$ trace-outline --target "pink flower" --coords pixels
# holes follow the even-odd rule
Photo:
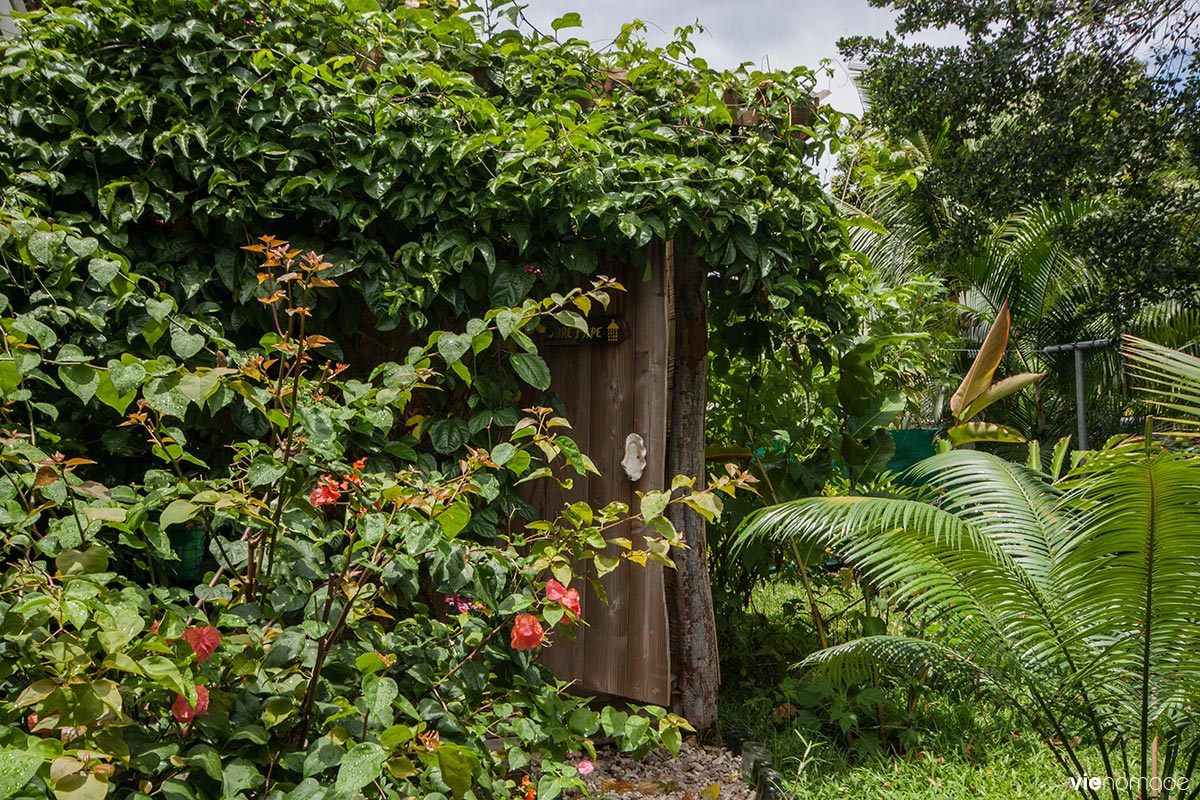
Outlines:
[[[544,637],[544,630],[539,620],[531,614],[519,614],[514,621],[510,642],[512,648],[519,651],[527,651],[536,649],[542,644]]]
[[[471,599],[460,594],[452,594],[445,597],[445,602],[459,613],[464,613],[470,611],[479,604],[473,602]]]
[[[208,714],[210,694],[207,688],[201,685],[196,685],[197,702],[193,707],[184,695],[178,695],[172,707],[172,713],[175,719],[181,724],[191,723],[195,717],[204,716]]]
[[[218,629],[212,626],[202,626],[185,629],[181,638],[188,642],[196,656],[198,663],[203,663],[211,657],[221,642],[221,635]]]
[[[581,615],[580,597],[576,589],[567,589],[555,579],[547,581],[546,590],[546,596],[549,601],[558,603],[570,611],[576,617]]]
[[[595,765],[591,760],[583,759],[578,764],[577,768],[580,775],[589,775],[594,771]]]

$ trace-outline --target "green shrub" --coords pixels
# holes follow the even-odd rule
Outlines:
[[[573,635],[585,564],[600,576],[624,560],[667,563],[678,538],[663,514],[668,494],[648,493],[640,515],[657,534],[611,558],[607,531],[634,513],[617,503],[598,510],[576,502],[551,521],[522,523],[515,484],[595,471],[549,408],[464,421],[476,444],[456,443],[445,459],[417,452],[404,415],[423,395],[471,383],[477,365],[497,359],[528,383],[544,389],[549,376],[525,330],[549,313],[570,324],[576,307],[605,300],[603,285],[469,319],[461,332],[440,332],[360,379],[323,354],[333,344],[308,319],[310,293],[335,289],[341,267],[269,237],[250,249],[261,255],[257,299],[272,309],[279,326],[250,348],[182,327],[167,313],[163,335],[196,336],[185,357],[139,355],[93,333],[138,319],[146,329],[159,324],[137,274],[70,229],[10,217],[0,231],[0,254],[37,259],[39,289],[0,320],[3,329],[0,505],[5,553],[0,599],[0,795],[98,799],[113,787],[119,796],[308,798],[346,796],[508,797],[529,773],[543,799],[579,783],[576,760],[594,755],[590,738],[601,730],[632,752],[660,743],[677,750],[687,722],[658,708],[596,712],[536,663],[545,641]],[[208,545],[201,581],[187,582],[176,549],[200,536]],[[102,270],[109,303],[86,310],[65,304]],[[101,439],[127,435],[128,463],[117,469],[97,461]],[[206,464],[190,444],[198,430],[229,451],[224,464]],[[686,493],[672,500],[711,508],[715,498]],[[718,480],[716,490],[731,491],[743,478]]]

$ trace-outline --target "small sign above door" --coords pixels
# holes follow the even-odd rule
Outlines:
[[[545,345],[580,345],[584,344],[601,345],[617,345],[624,341],[629,335],[628,325],[623,315],[614,314],[588,316],[586,320],[588,329],[586,333],[581,329],[561,324],[552,320],[547,321],[541,340]]]

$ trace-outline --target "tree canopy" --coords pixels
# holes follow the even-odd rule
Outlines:
[[[1103,196],[1108,202],[1107,213],[1096,215],[1077,228],[1077,241],[1104,277],[1093,308],[1128,319],[1142,303],[1168,296],[1185,297],[1196,288],[1198,245],[1193,224],[1197,194],[1192,125],[1188,110],[1197,75],[1193,52],[1200,32],[1196,7],[1170,2],[1094,4],[1060,0],[1030,4],[984,3],[938,0],[890,4],[879,0],[875,5],[894,5],[901,11],[896,37],[843,39],[843,53],[867,64],[862,80],[871,102],[869,118],[894,137],[939,143],[920,190],[927,205],[950,200],[957,211],[933,260],[951,258],[972,250],[994,223],[1025,206]],[[966,36],[962,46],[934,47],[907,41],[902,35],[933,26],[958,26]]]

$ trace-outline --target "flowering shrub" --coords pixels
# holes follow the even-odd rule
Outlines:
[[[2,318],[0,502],[5,557],[0,589],[0,796],[100,799],[110,790],[129,798],[528,797],[552,798],[592,769],[592,737],[602,729],[626,750],[678,746],[687,722],[658,708],[595,711],[537,664],[537,652],[580,615],[578,585],[613,568],[607,533],[633,516],[647,522],[646,550],[621,548],[623,561],[667,563],[678,538],[663,516],[664,493],[655,493],[638,514],[617,503],[597,510],[578,504],[557,519],[522,525],[517,484],[595,470],[550,408],[482,410],[466,422],[448,416],[436,435],[467,431],[453,448],[437,442],[431,454],[413,432],[436,405],[424,396],[473,386],[483,363],[498,364],[535,388],[546,388],[545,366],[524,329],[549,313],[565,324],[583,324],[574,308],[606,299],[604,284],[470,319],[461,332],[436,332],[398,361],[376,366],[363,376],[331,359],[337,345],[313,330],[310,297],[335,288],[342,268],[268,237],[250,248],[262,261],[257,298],[275,329],[245,348],[211,330],[186,328],[174,354],[97,349],[87,329],[48,293]],[[158,308],[131,268],[119,266],[102,324],[152,323]],[[197,534],[207,543],[201,581],[171,580],[183,544]],[[82,259],[65,257],[47,280],[66,296],[89,278]],[[106,464],[87,457],[101,438],[125,448],[128,457]],[[713,508],[715,496],[685,493],[669,500]],[[747,479],[733,474],[714,481],[714,490],[731,493]],[[17,226],[19,246],[41,229]]]

